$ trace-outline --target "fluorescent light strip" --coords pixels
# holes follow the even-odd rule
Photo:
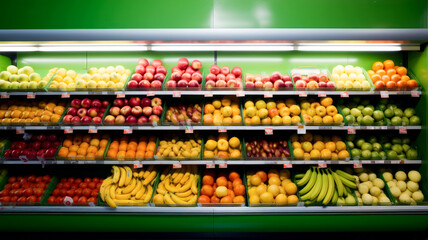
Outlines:
[[[153,44],[148,48],[153,51],[291,51],[295,50],[293,44]]]
[[[321,44],[301,43],[297,45],[297,51],[358,51],[365,52],[363,51],[374,52],[396,51],[411,50],[420,50],[420,45],[402,45],[398,43],[371,44],[370,43],[364,44],[340,43],[334,43],[328,44],[330,43]]]
[[[59,52],[80,51],[147,51],[148,49],[147,45],[145,44],[131,44],[127,45],[121,44],[114,45],[96,44],[44,44],[40,44],[39,47],[39,51],[51,52],[55,52],[55,51]]]

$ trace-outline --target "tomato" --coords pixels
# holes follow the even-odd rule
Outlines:
[[[32,188],[31,184],[29,183],[23,183],[22,185],[21,183],[21,188],[25,189],[28,188]]]
[[[19,197],[24,195],[23,194],[24,189],[19,188],[21,189],[17,189],[14,191],[14,195]]]
[[[12,184],[9,183],[5,185],[4,190],[8,190],[12,189]]]
[[[23,192],[23,195],[27,197],[31,196],[32,194],[33,196],[33,189],[31,188],[25,188]]]
[[[60,197],[62,196],[58,197],[57,196],[56,203],[62,204],[63,202],[64,204],[64,197]]]
[[[35,196],[38,197],[42,195],[43,193],[43,189],[41,188],[34,188],[33,191]]]
[[[13,183],[17,181],[17,178],[12,176],[12,178],[11,176],[8,180],[8,183]]]
[[[27,177],[27,181],[30,182],[35,182],[36,178],[36,176],[35,175],[31,175]]]
[[[74,181],[75,184],[79,184],[82,183],[82,179],[80,178],[76,178]]]
[[[78,203],[86,203],[87,201],[87,197],[83,196],[78,199]]]
[[[61,178],[60,182],[63,183],[67,182],[67,178]]]
[[[47,187],[46,183],[40,182],[41,183],[37,183],[35,187],[38,188],[46,189],[45,188]]]
[[[51,196],[47,199],[47,203],[55,203],[56,199],[56,197],[52,196]]]
[[[28,182],[26,178],[21,178],[18,182],[22,185],[23,184]]]
[[[74,177],[69,177],[67,181],[70,183],[74,183],[75,179]]]
[[[17,202],[18,198],[18,196],[11,196],[10,202]]]
[[[91,189],[87,188],[85,188],[84,190],[83,188],[82,195],[86,197],[90,197],[91,193]]]
[[[42,181],[46,183],[49,183],[51,179],[49,175],[46,175],[42,177]]]
[[[66,195],[70,197],[73,197],[75,195],[75,191],[73,189],[69,189],[68,191],[67,189]]]
[[[92,182],[91,178],[88,177],[84,179],[85,184],[86,183],[88,183]]]
[[[88,188],[93,189],[97,188],[96,187],[96,183],[92,182],[88,184]]]
[[[79,184],[79,187],[83,189],[88,187],[86,186],[89,185],[85,182],[83,182]]]
[[[82,188],[79,188],[75,190],[75,195],[80,197],[82,194],[82,190],[83,192]]]
[[[17,182],[16,182],[12,184],[12,189],[19,189],[20,188],[20,184]]]
[[[15,182],[19,182],[22,181],[23,177],[20,176],[16,178],[17,181]]]
[[[40,202],[41,200],[41,196],[39,196],[38,198],[37,196],[36,202]]]
[[[17,202],[22,202],[20,203],[26,202],[26,197],[22,197],[24,196],[20,197],[17,199]]]
[[[9,191],[9,196],[15,196],[16,194],[15,195],[16,190],[12,189],[10,190]]]
[[[0,197],[0,202],[5,203],[11,202],[10,201],[11,197],[7,196],[3,196],[5,197]]]
[[[38,183],[42,182],[42,176],[38,176],[37,178],[36,176],[35,182]]]
[[[71,183],[70,182],[66,182],[63,184],[63,188],[68,189],[70,189],[71,185]]]
[[[97,199],[95,197],[91,197],[87,199],[88,204],[90,202],[91,202],[95,204],[97,203]]]
[[[1,191],[0,192],[0,197],[9,196],[10,195],[10,191],[6,189]]]
[[[101,182],[98,182],[96,186],[96,190],[97,188],[99,190],[102,184]]]
[[[78,185],[76,184],[72,184],[71,188],[69,188],[74,190],[78,188]]]
[[[92,182],[97,183],[101,182],[100,181],[98,177],[94,177],[93,179],[92,177]]]
[[[33,203],[37,201],[37,198],[33,195],[28,197],[27,196],[26,202],[32,202]]]
[[[60,191],[58,188],[54,190],[53,189],[52,196],[56,197],[59,196],[60,192]]]
[[[60,196],[65,197],[63,196],[67,196],[66,195],[67,190],[63,188],[61,189],[60,190]]]
[[[63,183],[58,183],[56,187],[57,188],[62,189],[63,187]]]
[[[91,195],[93,197],[97,198],[98,196],[98,191],[99,190],[96,189],[92,190]]]
[[[75,196],[72,198],[74,203],[77,203],[80,197],[79,196]]]

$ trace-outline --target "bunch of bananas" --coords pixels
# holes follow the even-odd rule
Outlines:
[[[317,202],[323,205],[331,204],[344,205],[342,204],[352,205],[356,205],[356,200],[352,194],[353,190],[357,188],[356,179],[351,175],[343,171],[339,170],[334,171],[329,168],[327,169],[320,169],[312,166],[306,173],[295,177],[297,178],[302,177],[297,182],[297,186],[301,189],[299,191],[301,200],[305,202],[305,204],[309,204]]]
[[[197,200],[198,186],[198,182],[199,176],[197,172],[197,166],[184,166],[179,169],[171,169],[171,167],[166,168],[161,175],[159,183],[156,190],[157,194],[153,198],[153,203],[158,204],[174,205],[181,204],[185,205],[192,204],[196,204]]]
[[[153,187],[152,187],[157,175],[157,171],[153,165],[151,166],[145,167],[138,170],[134,169],[134,170],[127,166],[122,167],[113,165],[112,170],[113,175],[105,179],[100,188],[100,198],[107,203],[110,207],[115,208],[119,205],[124,205],[128,206],[133,205],[140,205],[147,204],[150,200],[153,193]]]

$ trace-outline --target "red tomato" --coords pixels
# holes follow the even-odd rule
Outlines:
[[[56,197],[55,196],[51,196],[47,199],[47,203],[55,203],[56,199]]]
[[[87,197],[83,196],[78,199],[78,203],[86,203],[87,201]]]
[[[63,187],[63,183],[58,183],[56,187],[57,188],[62,189]]]
[[[60,197],[62,196],[56,198],[56,203],[57,203],[61,204],[64,203],[64,197]]]
[[[4,190],[8,190],[12,189],[12,184],[9,183],[5,185]]]
[[[66,195],[67,190],[63,188],[61,189],[60,190],[60,196],[65,197]]]
[[[83,189],[79,188],[75,190],[75,195],[80,197],[82,194],[82,190]]]
[[[41,196],[37,197],[37,198],[36,202],[40,202],[41,200]]]
[[[23,177],[20,176],[16,178],[17,181],[15,182],[19,182],[22,181]]]
[[[43,189],[41,188],[35,188],[33,191],[35,196],[38,197],[42,195],[43,193]]]
[[[22,197],[24,196],[20,197],[17,199],[17,202],[21,202],[22,204],[22,202],[26,202],[26,197]]]
[[[26,202],[32,202],[33,203],[37,201],[37,198],[33,195],[28,197],[27,196]]]
[[[98,196],[98,191],[99,190],[96,189],[92,190],[91,195],[93,197],[97,198]]]
[[[96,186],[97,189],[99,190],[102,184],[101,182],[98,182]]]
[[[32,194],[33,196],[33,189],[31,188],[25,188],[23,192],[23,195],[27,197],[31,196]]]
[[[97,203],[97,199],[95,197],[91,197],[87,199],[88,204],[89,202],[93,202],[95,205]]]
[[[6,189],[1,191],[0,192],[0,197],[9,196],[10,195],[10,191]]]
[[[19,189],[20,188],[20,184],[17,182],[16,182],[12,184],[12,189]]]
[[[80,178],[76,178],[74,181],[75,184],[79,184],[82,183],[82,179]]]
[[[19,182],[21,185],[28,182],[26,178],[21,178],[19,181]]]
[[[38,178],[37,176],[35,182],[38,183],[42,182],[42,176],[38,176]]]
[[[82,195],[86,197],[90,197],[91,193],[91,189],[87,188],[85,188],[84,190],[83,188]]]
[[[68,189],[72,188],[71,187],[71,183],[70,182],[66,182],[63,184],[63,188]]]
[[[12,189],[10,190],[9,191],[9,196],[15,196],[16,194],[15,195],[16,190]]]
[[[67,178],[61,178],[60,182],[63,183],[67,182]]]
[[[74,203],[77,203],[79,199],[79,196],[75,196],[72,198]]]
[[[28,175],[27,181],[30,182],[35,182],[36,180],[36,176],[34,175],[30,175],[29,177]]]
[[[49,183],[51,179],[49,175],[46,175],[42,177],[42,181],[46,183]]]
[[[58,188],[54,190],[53,189],[52,196],[56,197],[59,196],[60,192],[60,191]]]
[[[85,182],[83,182],[79,184],[79,187],[83,189],[88,187],[86,186],[89,185]]]
[[[21,183],[21,188],[25,189],[28,188],[32,188],[31,184],[29,183],[23,183],[22,185]]]
[[[5,203],[6,203],[10,202],[11,198],[10,196],[3,196],[5,197],[0,197],[0,202]]]
[[[68,191],[67,189],[66,195],[70,197],[73,197],[75,195],[75,191],[73,189],[69,189]]]
[[[17,189],[14,191],[14,195],[19,197],[24,195],[23,194],[24,189],[19,188],[21,189]]]
[[[92,177],[92,182],[99,183],[97,182],[101,182],[100,181],[98,177],[94,177],[93,179]]]
[[[17,178],[13,176],[8,179],[8,183],[13,183],[17,181]]]
[[[88,188],[93,189],[97,188],[96,187],[96,183],[92,182],[88,184]]]
[[[17,202],[18,198],[18,196],[12,196],[10,200],[10,202]]]
[[[91,178],[88,177],[84,179],[85,184],[86,183],[88,183],[92,182]]]
[[[68,180],[69,183],[74,183],[75,179],[74,177],[69,177]]]
[[[76,184],[72,184],[71,188],[69,188],[74,190],[78,188],[78,185]]]
[[[36,186],[38,188],[46,189],[45,188],[47,187],[46,183],[40,182],[41,183],[37,183]]]

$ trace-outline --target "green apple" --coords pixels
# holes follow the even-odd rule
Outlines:
[[[389,152],[388,150],[387,157],[388,159],[392,160],[397,159],[398,155],[397,152],[396,152],[392,150],[390,150]]]
[[[28,89],[28,82],[22,82],[20,83],[19,84],[19,89]]]
[[[47,83],[45,80],[41,80],[41,81],[37,83],[37,88],[41,89],[45,87]]]
[[[386,107],[386,105],[384,104],[380,104],[379,107],[382,111],[385,111]]]
[[[364,116],[362,122],[365,123],[363,124],[368,126],[373,125],[374,121],[373,117],[372,117],[368,115]]]
[[[371,144],[367,142],[366,142],[362,144],[361,149],[363,150],[367,150],[371,151],[373,148],[372,144]]]
[[[393,104],[387,104],[386,108],[389,109],[393,110],[397,108],[397,105]]]
[[[19,78],[18,75],[13,74],[13,75],[10,76],[9,81],[10,82],[18,82]]]
[[[378,151],[382,151],[382,145],[381,144],[376,142],[377,143],[373,143],[372,145],[373,147],[373,151],[380,152]]]
[[[406,159],[406,156],[404,152],[402,153],[397,155],[397,158],[400,159]]]
[[[363,116],[361,115],[357,117],[357,123],[360,124],[363,122]]]
[[[402,144],[402,142],[401,138],[397,137],[394,137],[391,142],[393,143],[391,144]]]
[[[391,149],[392,144],[390,143],[385,143],[384,146],[385,149],[387,150]]]
[[[1,72],[0,73],[0,79],[5,80],[9,80],[9,79],[11,75],[11,73],[7,71],[3,71]]]
[[[34,81],[30,81],[32,82],[29,82],[28,87],[30,89],[37,89],[38,85],[38,83]]]
[[[343,114],[346,116],[350,114],[351,110],[348,108],[346,107],[342,109]]]
[[[371,159],[376,160],[377,160],[381,159],[379,153],[374,151],[372,152],[371,153]]]
[[[403,144],[402,147],[404,152],[407,152],[411,147],[407,144]]]
[[[361,157],[361,151],[362,150],[355,148],[351,150],[351,153],[353,157]]]
[[[40,75],[37,73],[32,73],[31,75],[30,73],[29,80],[32,81],[39,82],[41,79]]]
[[[354,143],[352,141],[348,141],[347,143],[349,148],[352,149],[354,148]]]
[[[269,100],[271,101],[268,101],[267,105],[266,105],[268,110],[272,109],[270,108],[275,108],[276,107],[276,103],[272,100]]]
[[[418,158],[418,154],[416,150],[415,149],[411,149],[407,151],[406,154],[407,159],[412,160],[416,160]]]
[[[410,119],[410,125],[414,126],[416,125],[420,125],[420,118],[417,116],[412,116]]]
[[[357,108],[358,110],[362,111],[364,108],[364,106],[362,105],[358,105]]]
[[[354,122],[355,124],[355,117],[351,115],[348,115],[345,117],[349,125],[350,123],[352,125]]]
[[[7,67],[7,71],[11,73],[12,74],[17,74],[18,70],[18,68],[16,66],[12,65],[11,65]]]
[[[385,158],[386,157],[386,153],[384,151],[380,151],[382,152],[379,152],[379,155],[381,159]]]
[[[24,67],[18,70],[18,74],[26,74],[27,76],[31,75],[34,71],[32,67],[28,66],[24,66]]]
[[[406,108],[404,111],[404,115],[408,118],[409,118],[416,114],[416,112],[414,108]]]
[[[360,110],[356,108],[352,108],[351,111],[351,115],[355,117],[356,118],[360,116],[361,116],[361,111]]]
[[[397,116],[394,116],[391,120],[392,125],[394,126],[398,126],[402,125],[402,121],[401,117]]]
[[[387,109],[384,111],[384,115],[388,118],[390,118],[394,116],[394,111],[391,109]]]
[[[373,116],[376,121],[378,121],[383,120],[384,116],[383,112],[379,110],[375,110],[373,113]]]
[[[374,106],[370,104],[371,105],[367,105],[366,108],[369,108],[373,110],[374,112],[375,108]]]
[[[403,137],[401,143],[404,144],[410,144],[410,142],[411,142],[409,137]]]
[[[9,88],[12,89],[19,89],[19,82],[13,82],[11,83]]]
[[[11,83],[7,81],[3,80],[0,80],[0,89],[8,89]]]
[[[255,105],[257,109],[259,109],[266,108],[266,104],[264,100],[258,100]]]
[[[371,116],[373,114],[373,110],[371,108],[367,107],[366,107],[362,110],[362,114],[367,116]]]
[[[361,138],[360,138],[356,140],[356,143],[357,147],[361,148],[362,146],[365,142],[365,140]]]
[[[363,150],[361,154],[362,158],[365,159],[370,159],[372,154],[371,155],[371,151],[369,150]]]
[[[402,118],[402,125],[404,126],[408,126],[409,124],[409,118],[408,118],[404,116]]]
[[[397,108],[395,109],[394,110],[394,115],[400,117],[404,116],[403,115],[403,111],[401,109]]]
[[[398,153],[396,154],[401,154],[403,150],[402,146],[399,144],[394,144],[393,146],[392,144],[391,150],[395,151],[396,152]]]
[[[19,83],[24,82],[28,82],[29,78],[26,74],[19,74],[18,77],[18,82],[21,82]]]
[[[369,136],[368,142],[372,144],[377,142],[377,138],[375,136],[371,136],[370,138]]]

